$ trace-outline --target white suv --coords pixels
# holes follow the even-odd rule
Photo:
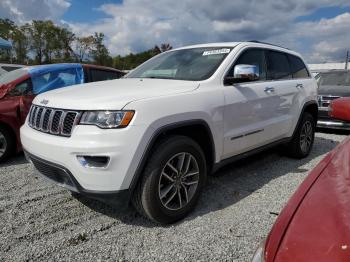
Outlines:
[[[21,140],[27,156],[41,174],[58,184],[72,191],[121,207],[132,202],[139,212],[159,223],[170,223],[182,218],[194,208],[205,182],[207,174],[212,173],[224,164],[239,158],[283,142],[291,156],[301,158],[308,155],[312,147],[317,116],[317,85],[299,54],[281,47],[257,42],[237,42],[198,45],[175,49],[156,56],[135,69],[123,79],[75,86],[45,93],[36,97],[25,124],[21,129]]]

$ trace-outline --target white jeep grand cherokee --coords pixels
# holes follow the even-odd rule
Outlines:
[[[21,139],[27,156],[41,174],[57,184],[75,192],[122,207],[132,202],[139,212],[159,223],[170,223],[185,217],[194,207],[206,180],[206,176],[228,162],[283,142],[289,155],[299,158],[307,156],[312,148],[317,114],[317,85],[299,54],[281,47],[257,42],[239,42],[198,45],[175,49],[156,56],[135,69],[123,79],[75,86],[45,93],[36,97],[25,124],[21,129]]]

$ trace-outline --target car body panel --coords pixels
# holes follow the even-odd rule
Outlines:
[[[199,84],[195,82],[175,80],[169,83],[165,80],[159,79],[118,79],[115,80],[96,82],[80,85],[72,86],[64,89],[60,89],[48,92],[35,99],[34,103],[40,105],[40,101],[44,99],[49,101],[48,106],[57,108],[83,110],[120,110],[128,103],[133,101],[155,97],[163,96],[192,91],[197,88]],[[118,99],[110,94],[117,89]]]
[[[276,261],[348,261],[350,256],[350,211],[348,207],[350,203],[350,179],[349,175],[350,149],[350,138],[347,138],[323,159],[312,171],[297,190],[287,204],[276,221],[267,239],[265,247],[265,262]]]

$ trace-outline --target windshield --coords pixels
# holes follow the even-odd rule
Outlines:
[[[232,49],[232,47],[229,48],[225,47],[212,47],[208,48],[197,48],[177,50],[161,54],[141,65],[127,75],[126,78],[147,78],[168,79],[181,80],[198,81],[208,79],[214,73],[225,58]]]
[[[318,75],[317,76],[317,81],[320,87],[321,86],[346,86],[350,86],[350,71],[348,72],[333,72],[321,73]]]
[[[6,84],[19,78],[29,73],[27,72],[29,71],[22,69],[18,69],[4,74],[0,76],[0,84]]]

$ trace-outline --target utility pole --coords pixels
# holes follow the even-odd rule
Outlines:
[[[348,69],[348,65],[349,55],[349,51],[347,51],[346,59],[345,64],[345,69]]]

